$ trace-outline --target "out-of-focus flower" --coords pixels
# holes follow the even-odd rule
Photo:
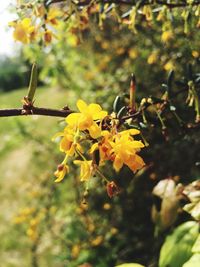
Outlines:
[[[47,14],[46,23],[49,23],[53,25],[57,25],[58,23],[58,22],[57,18],[61,16],[62,15],[62,11],[60,9],[53,7],[55,8],[50,8],[50,9]]]
[[[172,60],[170,60],[164,65],[164,69],[167,71],[171,71],[169,70],[175,69],[175,68],[174,64]]]
[[[151,65],[151,64],[155,64],[158,60],[158,51],[153,51],[149,56],[147,60],[147,63]]]
[[[162,33],[161,40],[163,43],[166,43],[172,40],[174,36],[173,32],[170,30],[166,31],[165,31]]]
[[[59,165],[58,166],[58,167],[54,174],[57,178],[55,181],[55,182],[59,182],[63,180],[65,176],[69,171],[69,167],[65,164],[61,164]]]
[[[91,241],[91,245],[95,247],[100,245],[101,243],[102,245],[103,240],[103,236],[100,235],[98,236],[94,239]]]
[[[9,23],[9,26],[13,27],[14,29],[13,35],[14,39],[21,42],[25,44],[29,43],[32,37],[35,30],[35,27],[32,25],[31,20],[30,18],[25,18],[21,21],[14,21]]]
[[[80,252],[81,248],[79,244],[75,244],[72,248],[71,253],[72,258],[75,259],[78,257]]]
[[[44,40],[46,44],[47,44],[51,43],[53,35],[53,34],[51,30],[45,30],[44,35]]]
[[[106,210],[110,210],[111,209],[111,205],[109,203],[105,203],[103,206],[103,209]]]

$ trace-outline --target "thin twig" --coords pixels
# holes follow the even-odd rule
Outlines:
[[[60,110],[46,108],[32,107],[30,108],[32,109],[26,109],[22,108],[14,109],[13,108],[9,109],[0,109],[0,117],[9,117],[16,116],[33,115],[49,116],[58,117],[66,117],[73,112],[70,109],[66,108],[66,109],[64,108]]]

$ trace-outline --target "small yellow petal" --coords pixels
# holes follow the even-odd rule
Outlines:
[[[97,113],[101,111],[102,111],[102,109],[100,105],[92,103],[91,105],[90,103],[88,107],[90,112],[93,113]]]
[[[29,18],[24,18],[21,22],[21,24],[24,26],[22,27],[29,28],[31,24],[31,19]]]
[[[98,143],[94,143],[91,147],[89,151],[90,155],[91,154],[98,149]]]
[[[80,98],[77,102],[77,106],[80,112],[84,113],[88,107],[87,104],[82,100]]]
[[[69,115],[68,115],[66,119],[66,122],[71,126],[77,125],[78,123],[78,121],[81,115],[80,113],[73,113]]]
[[[136,135],[140,134],[140,131],[136,129],[128,129],[130,130],[126,130],[119,133],[123,135],[124,134]]]
[[[94,139],[98,138],[101,134],[101,130],[99,126],[95,123],[93,123],[89,128],[88,130],[91,137]]]
[[[81,165],[82,161],[80,160],[74,160],[73,163],[77,165]]]
[[[59,137],[64,136],[64,133],[62,132],[57,132],[52,138],[52,139],[50,140],[55,141],[56,138]]]
[[[96,120],[100,119],[101,120],[105,118],[108,114],[108,112],[106,111],[101,111],[98,113],[94,113],[93,115],[93,119]]]
[[[114,168],[117,172],[121,169],[123,165],[123,161],[120,157],[116,156],[114,160],[113,166]]]

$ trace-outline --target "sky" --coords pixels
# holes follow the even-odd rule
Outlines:
[[[14,41],[12,37],[12,32],[13,30],[8,27],[8,22],[9,22],[15,19],[15,14],[12,14],[9,10],[9,6],[16,3],[16,0],[8,0],[4,1],[1,1],[0,10],[0,55],[5,55],[9,56],[14,55],[16,51],[16,47],[17,47],[20,45]]]

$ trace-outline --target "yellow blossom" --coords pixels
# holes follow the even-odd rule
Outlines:
[[[132,59],[134,59],[138,57],[139,53],[137,49],[133,48],[132,48],[127,52],[129,53],[129,57]]]
[[[166,31],[165,30],[162,34],[161,39],[163,43],[166,43],[173,39],[174,35],[172,31],[170,30]]]
[[[55,182],[59,182],[63,180],[65,176],[69,171],[69,167],[65,164],[60,164],[57,169],[55,173],[53,174],[55,175],[57,179],[56,178]]]
[[[91,241],[91,245],[95,247],[95,246],[99,246],[103,241],[103,236],[100,235],[98,236],[94,239]]]
[[[192,56],[195,58],[199,58],[200,54],[198,51],[194,50],[192,52]]]
[[[75,244],[75,246],[74,244],[71,251],[71,255],[73,259],[76,259],[78,256],[80,252],[81,248],[79,244]]]
[[[175,68],[174,64],[172,60],[170,60],[164,65],[164,69],[167,71],[171,71],[169,70],[175,69]]]
[[[110,210],[111,209],[111,205],[108,203],[104,203],[103,208],[105,210]]]
[[[15,40],[20,41],[25,44],[29,43],[34,34],[35,28],[31,23],[31,19],[29,18],[25,18],[21,21],[13,22],[9,23],[10,26],[14,27],[14,29],[13,36]]]
[[[113,227],[110,229],[110,233],[113,235],[117,234],[119,231],[117,228]]]
[[[83,181],[88,181],[92,175],[94,170],[93,166],[92,165],[92,160],[87,161],[87,160],[82,161],[80,160],[74,160],[74,164],[80,165],[81,169],[80,174],[80,180]]]
[[[45,30],[44,35],[44,40],[46,44],[47,44],[51,43],[53,35],[52,31],[48,30]]]
[[[78,100],[77,102],[77,106],[80,112],[81,113],[73,113],[69,115],[66,119],[66,121],[70,127],[74,127],[80,129],[78,130],[83,131],[88,130],[91,137],[95,139],[99,137],[101,134],[101,130],[97,123],[94,121],[98,120],[102,120],[106,115],[107,117],[107,112],[102,110],[101,106],[97,104],[91,104],[87,105],[83,100]]]
[[[61,16],[62,14],[61,10],[58,10],[60,9],[53,7],[55,8],[50,8],[50,10],[48,12],[46,20],[46,23],[50,23],[54,25],[57,25],[58,23],[57,18]]]
[[[152,10],[150,6],[148,5],[144,5],[143,9],[143,13],[145,16],[147,21],[151,21],[153,18]]]
[[[83,153],[83,150],[81,146],[76,140],[76,133],[73,129],[68,126],[66,126],[63,132],[59,132],[54,135],[52,139],[53,140],[54,140],[58,137],[62,137],[61,141],[60,142],[60,150],[61,152],[65,152],[68,156],[73,156],[76,150],[76,149],[81,152]]]
[[[147,60],[148,64],[151,64],[149,65],[154,64],[158,61],[158,51],[153,51],[149,56]]]
[[[38,234],[35,228],[34,229],[31,227],[27,229],[26,233],[29,238],[33,241],[36,241],[38,237]]]
[[[13,219],[13,223],[15,224],[19,224],[24,223],[27,219],[27,217],[22,215],[21,216],[17,216]]]
[[[99,150],[100,160],[100,164],[101,164],[106,160],[110,160],[111,158],[111,153],[112,147],[110,143],[111,140],[112,142],[113,135],[108,131],[102,131],[101,134],[103,137],[103,138],[99,143],[95,143],[91,146],[90,153],[92,154],[95,150]]]
[[[116,135],[114,142],[111,142],[112,150],[114,158],[113,166],[116,171],[119,171],[122,167],[124,163],[126,165],[134,172],[140,169],[144,166],[144,163],[141,157],[136,154],[140,149],[144,147],[144,144],[140,141],[135,141],[131,136],[131,135],[138,134],[140,132],[137,130],[132,129],[130,130],[124,131]]]

